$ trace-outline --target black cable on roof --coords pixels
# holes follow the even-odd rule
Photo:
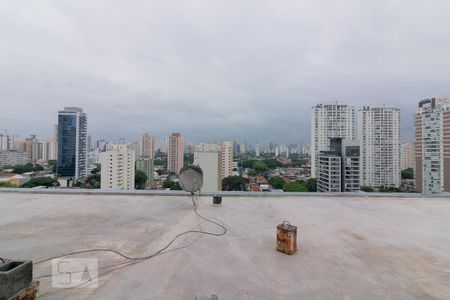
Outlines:
[[[106,266],[102,268],[117,267],[99,274],[95,277],[85,281],[76,286],[69,288],[47,292],[39,296],[41,297],[65,291],[70,289],[79,287],[99,277],[112,272],[119,269],[145,261],[157,256],[168,252],[186,248],[192,245],[193,243],[188,244],[188,245],[170,250],[166,250],[175,242],[175,240],[184,235],[193,233],[197,233],[215,236],[222,236],[226,234],[227,228],[223,225],[210,219],[205,217],[198,213],[197,209],[197,205],[194,198],[196,195],[192,194],[193,209],[197,217],[201,218],[205,221],[218,226],[223,229],[223,232],[217,233],[200,230],[189,230],[178,234],[171,239],[164,247],[152,254],[147,256],[141,257],[132,257],[124,254],[116,250],[107,248],[97,249],[91,249],[71,252],[66,254],[56,256],[34,263],[35,265],[54,259],[72,255],[76,254],[96,252],[110,252],[118,255],[128,260],[128,262],[121,263],[113,265]],[[54,275],[44,275],[37,278],[51,277]],[[200,226],[200,221],[197,226]]]

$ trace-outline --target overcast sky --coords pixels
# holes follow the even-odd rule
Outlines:
[[[37,134],[41,138],[50,137],[59,110],[66,106],[79,106],[88,113],[88,131],[96,138],[112,138],[125,137],[132,141],[146,130],[160,137],[179,130],[186,138],[197,142],[227,139],[267,142],[309,142],[310,128],[310,109],[315,103],[338,100],[360,107],[366,104],[388,103],[402,108],[402,138],[412,137],[412,116],[418,101],[425,98],[450,94],[450,1],[414,0],[296,1],[243,1],[190,1],[74,0],[34,1],[0,0],[0,127],[21,135]]]

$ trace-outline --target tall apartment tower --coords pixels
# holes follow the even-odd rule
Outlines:
[[[441,97],[437,98],[426,99],[419,102],[419,106],[415,115],[415,153],[416,191],[423,193],[431,193],[450,192],[450,97]]]
[[[148,133],[144,133],[140,138],[139,143],[139,155],[147,157],[151,159],[154,159],[155,144],[155,140],[154,136]]]
[[[77,181],[83,179],[83,177],[87,176],[87,116],[81,108],[71,107],[65,107],[64,110],[58,112],[58,121],[57,162],[57,173],[59,178],[71,178]]]
[[[318,192],[354,192],[360,190],[360,173],[361,169],[360,146],[358,141],[354,140],[347,140],[339,138],[332,138],[330,141],[330,151],[320,151],[318,158],[318,167],[317,188]]]
[[[362,164],[361,181],[363,186],[378,187],[400,187],[400,109],[391,106],[383,105],[374,105],[372,106],[364,106],[358,113],[358,123],[357,130],[358,138],[361,143],[361,150]]]
[[[135,151],[126,144],[110,145],[107,151],[100,153],[101,169],[101,189],[113,189],[132,190],[134,189],[135,169]]]
[[[403,170],[410,168],[415,169],[415,157],[414,144],[410,143],[403,143],[402,145],[401,143],[400,163],[400,169]]]
[[[233,172],[233,142],[231,141],[221,141],[220,146],[220,165],[221,175],[220,180],[222,180],[227,177],[232,176]]]
[[[170,172],[178,175],[180,170],[184,164],[184,143],[182,135],[179,133],[173,133],[169,136],[168,147],[168,172]]]
[[[317,177],[318,165],[318,156],[321,151],[328,151],[330,147],[330,139],[333,138],[354,139],[354,122],[355,116],[354,107],[336,101],[317,104],[317,105],[312,108],[311,117],[311,177]]]

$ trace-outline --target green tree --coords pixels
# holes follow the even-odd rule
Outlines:
[[[243,168],[253,168],[254,163],[258,161],[257,160],[251,159],[249,160],[245,160],[239,161],[239,166]]]
[[[248,179],[240,176],[231,176],[224,178],[222,181],[222,190],[227,191],[244,191],[246,187],[246,185],[249,181]]]
[[[310,179],[306,180],[305,185],[309,193],[310,192],[317,192],[317,179],[315,178],[308,178]]]
[[[265,163],[260,161],[255,161],[253,164],[252,168],[257,172],[260,173],[267,171],[267,167]]]
[[[21,174],[34,171],[33,170],[33,165],[30,163],[28,163],[24,165],[15,165],[12,172],[16,174]]]
[[[249,171],[248,172],[248,176],[254,177],[258,175],[258,174],[255,170],[251,170]]]
[[[37,177],[32,179],[26,183],[22,185],[22,187],[29,188],[31,188],[39,186],[45,186],[47,187],[56,186],[57,182],[57,180],[53,178],[49,177]]]
[[[168,178],[163,182],[162,186],[164,189],[177,190],[182,190],[181,186],[180,186],[179,182],[176,182],[169,178]]]
[[[43,171],[44,169],[41,165],[37,164],[33,167],[33,171],[38,172],[39,171]]]
[[[282,166],[282,163],[277,160],[273,159],[268,159],[264,160],[264,162],[266,165],[268,169],[275,169]]]
[[[374,189],[372,187],[368,186],[362,186],[361,189],[361,191],[368,192],[374,192]]]
[[[187,166],[192,165],[194,161],[194,155],[189,153],[190,154],[184,154],[184,165]]]
[[[101,177],[100,173],[93,173],[87,177],[87,188],[92,188],[96,189],[100,188],[101,182]]]
[[[174,182],[171,188],[169,189],[172,190],[182,190],[181,186],[180,186],[179,182]]]
[[[169,188],[169,189],[173,186],[174,182],[172,179],[168,178],[165,180],[164,181],[162,185],[163,188],[165,189]]]
[[[404,179],[414,179],[414,172],[413,168],[408,168],[401,171],[401,178]]]
[[[286,183],[283,187],[283,191],[286,192],[308,192],[308,190],[305,183],[297,182],[288,182],[290,183]]]
[[[145,184],[148,178],[148,177],[145,172],[144,172],[141,170],[136,170],[135,173],[135,185],[136,189],[143,189],[145,188]]]
[[[99,164],[97,167],[91,170],[91,174],[96,174],[101,172],[101,167]]]
[[[277,189],[283,189],[285,182],[283,178],[279,176],[272,176],[268,181],[272,188]]]
[[[56,173],[57,165],[57,160],[49,160],[48,163],[52,168],[53,173]]]

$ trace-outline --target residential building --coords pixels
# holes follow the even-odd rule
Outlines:
[[[360,180],[361,166],[360,147],[359,142],[355,140],[347,140],[340,138],[332,138],[330,141],[330,151],[320,151],[318,158],[319,163],[318,168],[317,186],[318,192],[352,192],[360,190]]]
[[[401,171],[400,168],[400,109],[386,105],[373,105],[371,106],[364,106],[358,113],[358,138],[361,143],[361,156],[362,160],[361,185],[378,188],[383,187],[387,188],[400,186]]]
[[[15,150],[19,151],[20,149],[20,140],[18,135],[10,134],[9,131],[10,130],[0,129],[0,150]]]
[[[180,170],[184,165],[184,143],[183,136],[179,133],[173,133],[169,136],[168,145],[168,172],[178,175]]]
[[[57,167],[57,175],[61,178],[71,178],[77,181],[82,180],[87,174],[87,116],[81,108],[71,107],[65,107],[64,110],[58,112],[58,136],[57,147],[58,147],[57,158],[58,162]]]
[[[318,104],[312,108],[311,115],[311,177],[317,177],[318,169],[318,158],[320,151],[328,151],[330,148],[330,138],[341,138],[350,140],[354,139],[354,120],[355,118],[354,107],[336,101],[334,102],[326,102]]]
[[[403,170],[410,168],[414,169],[415,167],[415,161],[414,144],[410,143],[403,143],[402,145],[401,143],[400,162],[400,169]]]
[[[54,140],[46,140],[43,144],[43,159],[47,161],[52,160],[56,160],[57,155],[56,154],[56,144]]]
[[[31,162],[31,159],[30,159],[28,154],[24,152],[21,152],[13,150],[0,150],[0,167],[2,168],[5,166],[22,165]]]
[[[139,170],[144,172],[147,176],[147,180],[145,184],[145,189],[151,189],[153,183],[154,177],[153,179],[154,171],[154,161],[153,159],[146,156],[141,156],[136,159],[136,170]]]
[[[415,169],[416,191],[424,193],[431,193],[450,192],[450,97],[439,97],[420,101],[415,116]]]
[[[233,142],[231,141],[221,141],[220,146],[220,159],[221,181],[225,178],[233,175]]]
[[[132,190],[134,189],[135,171],[135,151],[126,144],[118,144],[114,145],[111,145],[107,151],[100,153],[101,169],[101,189],[111,189]]]
[[[202,144],[202,146],[197,148],[194,154],[194,164],[199,166],[203,172],[203,185],[201,189],[202,192],[216,192],[221,190],[221,184],[220,153],[217,144],[209,144],[209,146],[206,144]]]
[[[36,135],[31,135],[31,136],[20,143],[20,152],[26,152],[31,162],[35,163],[40,160],[44,159],[44,147],[43,143],[39,141],[36,137]]]
[[[140,156],[144,156],[149,158],[153,160],[154,159],[155,147],[155,140],[154,136],[148,133],[144,133],[140,138],[139,143],[139,150],[138,152]]]
[[[317,188],[317,192],[341,192],[341,157],[337,154],[332,151],[320,151],[318,158],[318,165]]]

